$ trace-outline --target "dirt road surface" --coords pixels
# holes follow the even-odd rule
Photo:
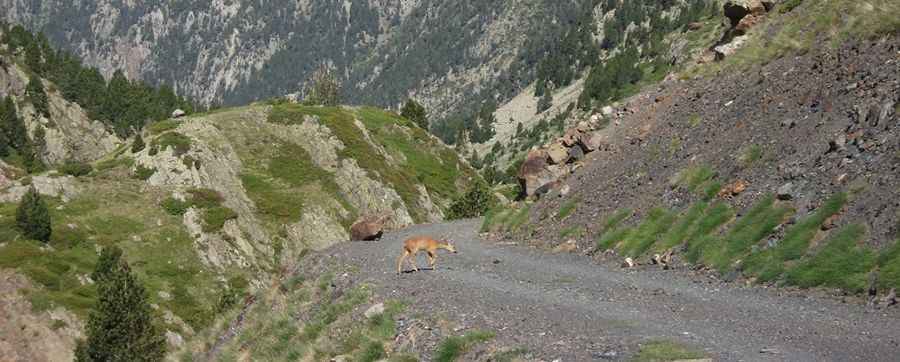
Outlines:
[[[464,328],[490,330],[497,333],[496,343],[528,349],[539,359],[570,361],[621,360],[634,353],[640,343],[652,340],[669,340],[697,347],[717,361],[896,361],[900,356],[900,318],[896,309],[875,310],[856,303],[844,303],[836,298],[814,297],[780,290],[721,283],[680,271],[647,270],[627,271],[612,265],[605,265],[579,254],[557,254],[518,245],[502,245],[482,240],[478,235],[479,219],[419,226],[386,235],[381,241],[346,243],[325,251],[335,266],[358,270],[363,282],[372,283],[380,296],[405,300],[416,314],[445,316]],[[439,252],[437,269],[396,275],[396,263],[403,240],[412,235],[448,236],[457,242],[458,254]],[[428,265],[423,254],[418,259],[420,268]]]

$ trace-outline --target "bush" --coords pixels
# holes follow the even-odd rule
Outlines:
[[[72,161],[69,161],[64,164],[58,168],[59,171],[65,174],[77,177],[86,175],[93,171],[93,167],[88,163]]]
[[[161,202],[160,206],[169,214],[173,216],[179,216],[183,215],[191,205],[188,201],[183,201],[170,197]]]
[[[154,168],[149,168],[142,165],[138,165],[135,169],[134,173],[134,177],[140,180],[144,180],[145,181],[149,179],[152,175],[156,173],[157,170]]]
[[[433,360],[441,362],[450,362],[455,361],[474,345],[478,343],[488,341],[494,337],[494,333],[476,330],[468,333],[462,336],[452,336],[445,339],[438,346]]]
[[[132,145],[131,152],[133,153],[137,153],[144,149],[145,147],[145,143],[140,133],[138,133],[135,138]]]
[[[216,206],[205,210],[203,218],[204,223],[202,228],[204,232],[209,233],[220,231],[224,226],[225,222],[229,220],[236,219],[238,216],[232,209],[220,206]]]
[[[481,181],[476,181],[470,187],[464,195],[453,202],[447,215],[448,219],[452,220],[476,217],[484,215],[490,209],[495,205],[496,199],[487,184]]]
[[[51,220],[49,212],[46,205],[34,187],[31,187],[28,192],[24,195],[16,211],[16,224],[25,237],[30,239],[48,242],[52,233]]]

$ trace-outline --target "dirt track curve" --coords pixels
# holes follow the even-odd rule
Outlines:
[[[525,348],[544,360],[577,361],[612,360],[626,358],[640,342],[657,339],[674,340],[703,349],[717,361],[893,361],[900,359],[900,317],[897,310],[874,310],[855,303],[843,303],[837,299],[803,296],[773,289],[751,288],[702,279],[683,272],[657,270],[627,271],[575,254],[553,254],[524,246],[492,244],[478,237],[479,219],[419,226],[386,235],[381,241],[346,243],[325,251],[336,265],[359,270],[363,282],[374,283],[379,295],[409,301],[414,312],[446,316],[467,328],[478,328],[496,331],[498,344]],[[437,236],[448,235],[456,241],[459,254],[439,253],[437,270],[396,275],[396,259],[404,238],[420,234]],[[424,255],[419,255],[419,267],[427,265]]]

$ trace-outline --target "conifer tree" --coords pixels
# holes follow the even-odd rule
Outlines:
[[[122,251],[116,246],[103,249],[92,277],[97,281],[98,300],[89,317],[86,329],[87,340],[78,342],[75,353],[75,360],[79,362],[94,361],[114,362],[123,361],[162,361],[165,355],[165,339],[161,331],[154,323],[153,314],[148,301],[147,293],[122,257]]]
[[[131,149],[132,153],[136,153],[139,152],[145,148],[145,144],[140,133],[137,133]]]
[[[45,92],[43,83],[40,77],[34,75],[30,77],[28,85],[26,87],[26,97],[33,105],[38,113],[48,117],[50,116],[49,109],[49,105],[47,95]]]
[[[29,239],[37,240],[47,242],[50,240],[51,232],[51,220],[49,212],[46,205],[34,187],[31,187],[21,200],[16,212],[16,223],[21,232]]]
[[[424,107],[420,104],[411,98],[407,100],[407,101],[401,111],[401,116],[402,116],[412,121],[420,127],[426,130],[428,130],[429,123],[428,125],[427,113]]]

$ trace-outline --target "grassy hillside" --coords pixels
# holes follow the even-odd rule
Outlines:
[[[51,213],[53,234],[48,244],[23,238],[15,224],[15,202],[0,203],[0,268],[11,268],[31,278],[36,287],[26,292],[36,313],[62,307],[85,319],[97,296],[90,277],[101,246],[119,245],[158,309],[165,328],[188,338],[210,326],[216,317],[234,308],[243,296],[268,282],[279,270],[295,264],[308,248],[322,248],[347,239],[349,226],[360,216],[386,213],[393,216],[388,226],[395,228],[418,222],[440,220],[449,203],[479,176],[449,148],[401,116],[373,108],[311,107],[288,104],[257,104],[153,123],[140,132],[146,146],[132,153],[132,144],[125,144],[72,177],[55,170],[33,175],[7,174],[17,179],[0,191],[0,196],[35,184],[64,185],[67,192],[56,197],[44,196]]]

